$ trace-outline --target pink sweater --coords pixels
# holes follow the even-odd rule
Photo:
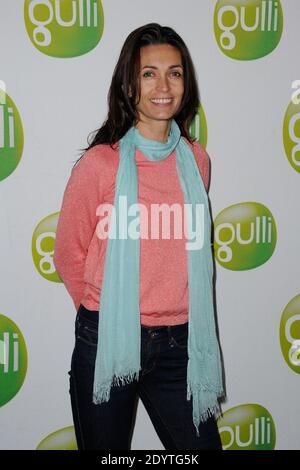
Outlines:
[[[114,204],[115,180],[118,168],[118,149],[113,150],[109,145],[100,144],[87,151],[76,166],[72,170],[65,189],[57,227],[54,257],[54,265],[72,299],[77,311],[81,302],[89,310],[99,310],[103,270],[107,239],[99,239],[96,233],[96,227],[100,220],[96,213],[96,208],[102,203]],[[148,326],[177,325],[188,321],[188,284],[187,255],[185,244],[187,240],[184,235],[181,239],[174,238],[173,225],[173,216],[171,215],[170,239],[162,239],[140,238],[140,306],[141,324]],[[162,161],[157,162],[149,160],[138,150],[135,157],[138,170],[138,202],[147,206],[149,215],[151,203],[164,204],[180,204],[183,209],[184,199],[177,173],[175,151]],[[199,143],[195,142],[192,147],[206,189],[208,191],[210,167],[208,154]]]

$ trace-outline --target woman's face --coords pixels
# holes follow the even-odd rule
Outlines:
[[[184,83],[182,59],[180,51],[175,47],[168,44],[155,45],[145,46],[140,49],[140,68],[138,78],[140,82],[140,101],[136,105],[140,120],[151,125],[156,121],[167,121],[171,119],[179,109],[182,99],[184,91]]]

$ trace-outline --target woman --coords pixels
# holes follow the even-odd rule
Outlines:
[[[107,119],[73,169],[66,187],[56,233],[54,264],[73,300],[77,311],[75,326],[75,342],[70,371],[70,394],[78,449],[130,449],[136,405],[140,397],[165,449],[222,449],[215,417],[220,412],[218,400],[223,394],[219,348],[215,331],[212,291],[211,223],[207,199],[209,172],[209,157],[200,144],[190,139],[189,127],[197,111],[199,97],[193,64],[186,45],[173,29],[153,23],[136,29],[126,39],[113,75],[109,93],[109,109]],[[189,240],[192,236],[192,219],[202,213],[203,219],[202,229],[197,226],[196,235],[202,234],[202,243],[196,247],[187,244],[184,236],[162,237],[156,223],[150,237],[148,231],[148,217],[156,203],[168,207],[192,207],[187,218]],[[138,202],[140,211],[140,232],[138,237],[128,222]],[[175,216],[172,228],[186,228]],[[121,198],[125,198],[128,210],[126,215]],[[171,214],[164,210],[163,221]],[[105,211],[109,203],[115,211]],[[132,231],[124,235],[125,226]]]

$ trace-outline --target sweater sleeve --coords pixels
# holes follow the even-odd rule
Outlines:
[[[85,262],[89,245],[93,236],[97,223],[96,209],[102,199],[102,192],[103,188],[99,176],[98,160],[93,146],[84,155],[72,169],[63,196],[62,204],[57,226],[53,260],[57,272],[62,280],[74,303],[76,310],[78,310],[84,291],[84,276]]]

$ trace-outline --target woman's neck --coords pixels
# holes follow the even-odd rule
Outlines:
[[[154,140],[162,142],[167,142],[170,130],[171,125],[171,121],[158,121],[154,123],[149,124],[143,121],[139,121],[135,126],[139,131],[142,136],[148,139]]]

